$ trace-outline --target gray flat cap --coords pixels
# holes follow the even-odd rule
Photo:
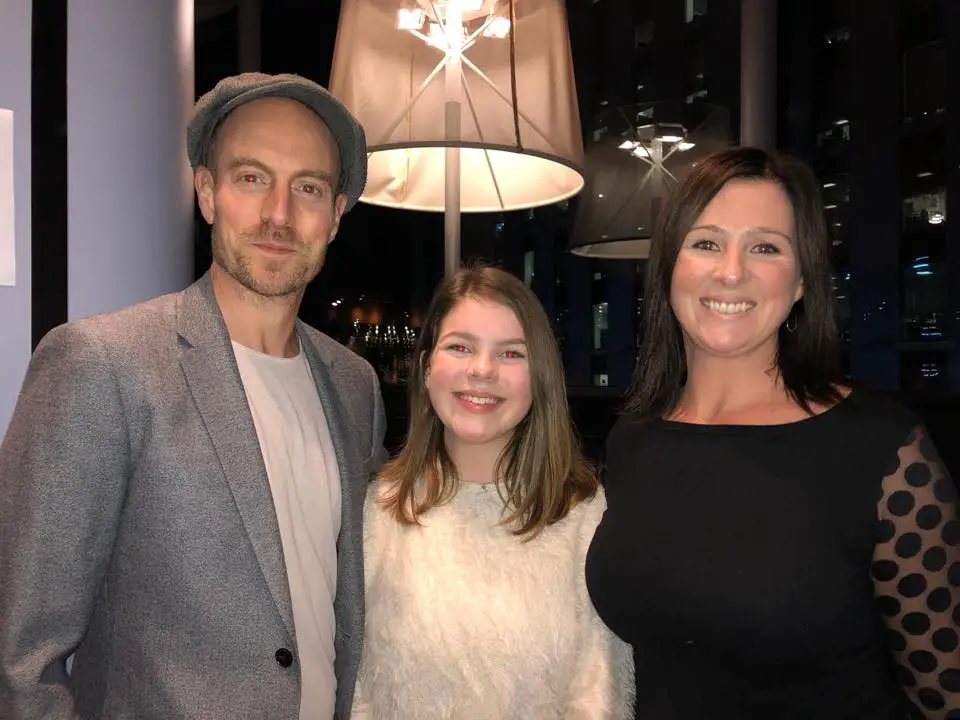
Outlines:
[[[367,171],[366,141],[363,129],[346,107],[324,88],[310,80],[294,74],[269,75],[260,73],[246,73],[225,78],[197,101],[194,115],[187,128],[187,147],[189,160],[194,169],[205,162],[211,139],[219,123],[234,109],[253,100],[269,97],[278,97],[296,100],[317,114],[330,130],[339,150],[341,169],[338,191],[347,195],[346,211],[352,208],[364,189]]]

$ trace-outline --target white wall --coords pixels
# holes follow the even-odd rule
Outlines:
[[[187,286],[193,278],[192,224],[193,213],[192,182],[185,146],[185,128],[194,103],[194,0],[69,0],[68,11],[67,73],[68,77],[68,316],[73,319],[111,310]]]
[[[31,122],[31,30],[32,0],[0,0],[0,108],[14,110],[14,172],[16,255],[17,270],[15,287],[0,286],[0,439],[6,431],[31,353]]]

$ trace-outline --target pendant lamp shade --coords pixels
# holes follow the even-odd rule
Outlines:
[[[669,194],[687,175],[700,159],[731,144],[728,111],[718,106],[700,102],[686,103],[659,103],[653,102],[604,109],[595,119],[586,153],[587,185],[578,200],[577,214],[570,240],[570,252],[584,256],[614,259],[643,259],[649,256],[650,241],[655,228],[659,211]]]
[[[359,120],[366,133],[369,157],[368,180],[361,201],[376,205],[425,211],[486,212],[522,209],[558,202],[578,193],[583,187],[583,148],[564,3],[560,0],[343,0],[329,88]],[[450,162],[458,162],[456,175],[451,175]]]

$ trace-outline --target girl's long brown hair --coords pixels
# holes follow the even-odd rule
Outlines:
[[[513,311],[523,329],[531,378],[532,406],[526,417],[519,423],[497,462],[497,489],[505,506],[504,524],[514,524],[512,531],[518,536],[535,537],[543,528],[563,518],[575,504],[594,496],[600,483],[594,468],[583,455],[574,432],[568,406],[561,357],[547,316],[533,292],[516,277],[496,268],[481,265],[463,268],[443,283],[431,301],[411,363],[409,382],[409,422],[406,440],[400,452],[381,469],[379,480],[389,486],[380,501],[403,524],[417,524],[422,514],[454,497],[461,478],[444,445],[444,428],[430,402],[424,380],[443,320],[460,301],[471,298],[497,303]]]

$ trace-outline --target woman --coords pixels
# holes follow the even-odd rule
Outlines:
[[[668,205],[650,254],[645,299],[645,336],[626,410],[609,434],[606,453],[606,488],[610,505],[588,553],[587,584],[599,614],[618,635],[633,644],[637,679],[637,716],[646,720],[721,718],[887,719],[960,717],[960,654],[958,650],[960,555],[956,492],[920,421],[900,405],[842,385],[827,237],[815,178],[800,162],[754,149],[738,147],[701,161]]]
[[[411,367],[409,428],[405,445],[372,485],[365,508],[366,631],[353,717],[500,719],[532,718],[629,718],[633,688],[631,652],[598,619],[587,595],[583,574],[585,552],[606,504],[595,473],[580,453],[570,423],[561,362],[547,317],[533,293],[517,278],[491,267],[460,270],[442,286],[428,310]]]

